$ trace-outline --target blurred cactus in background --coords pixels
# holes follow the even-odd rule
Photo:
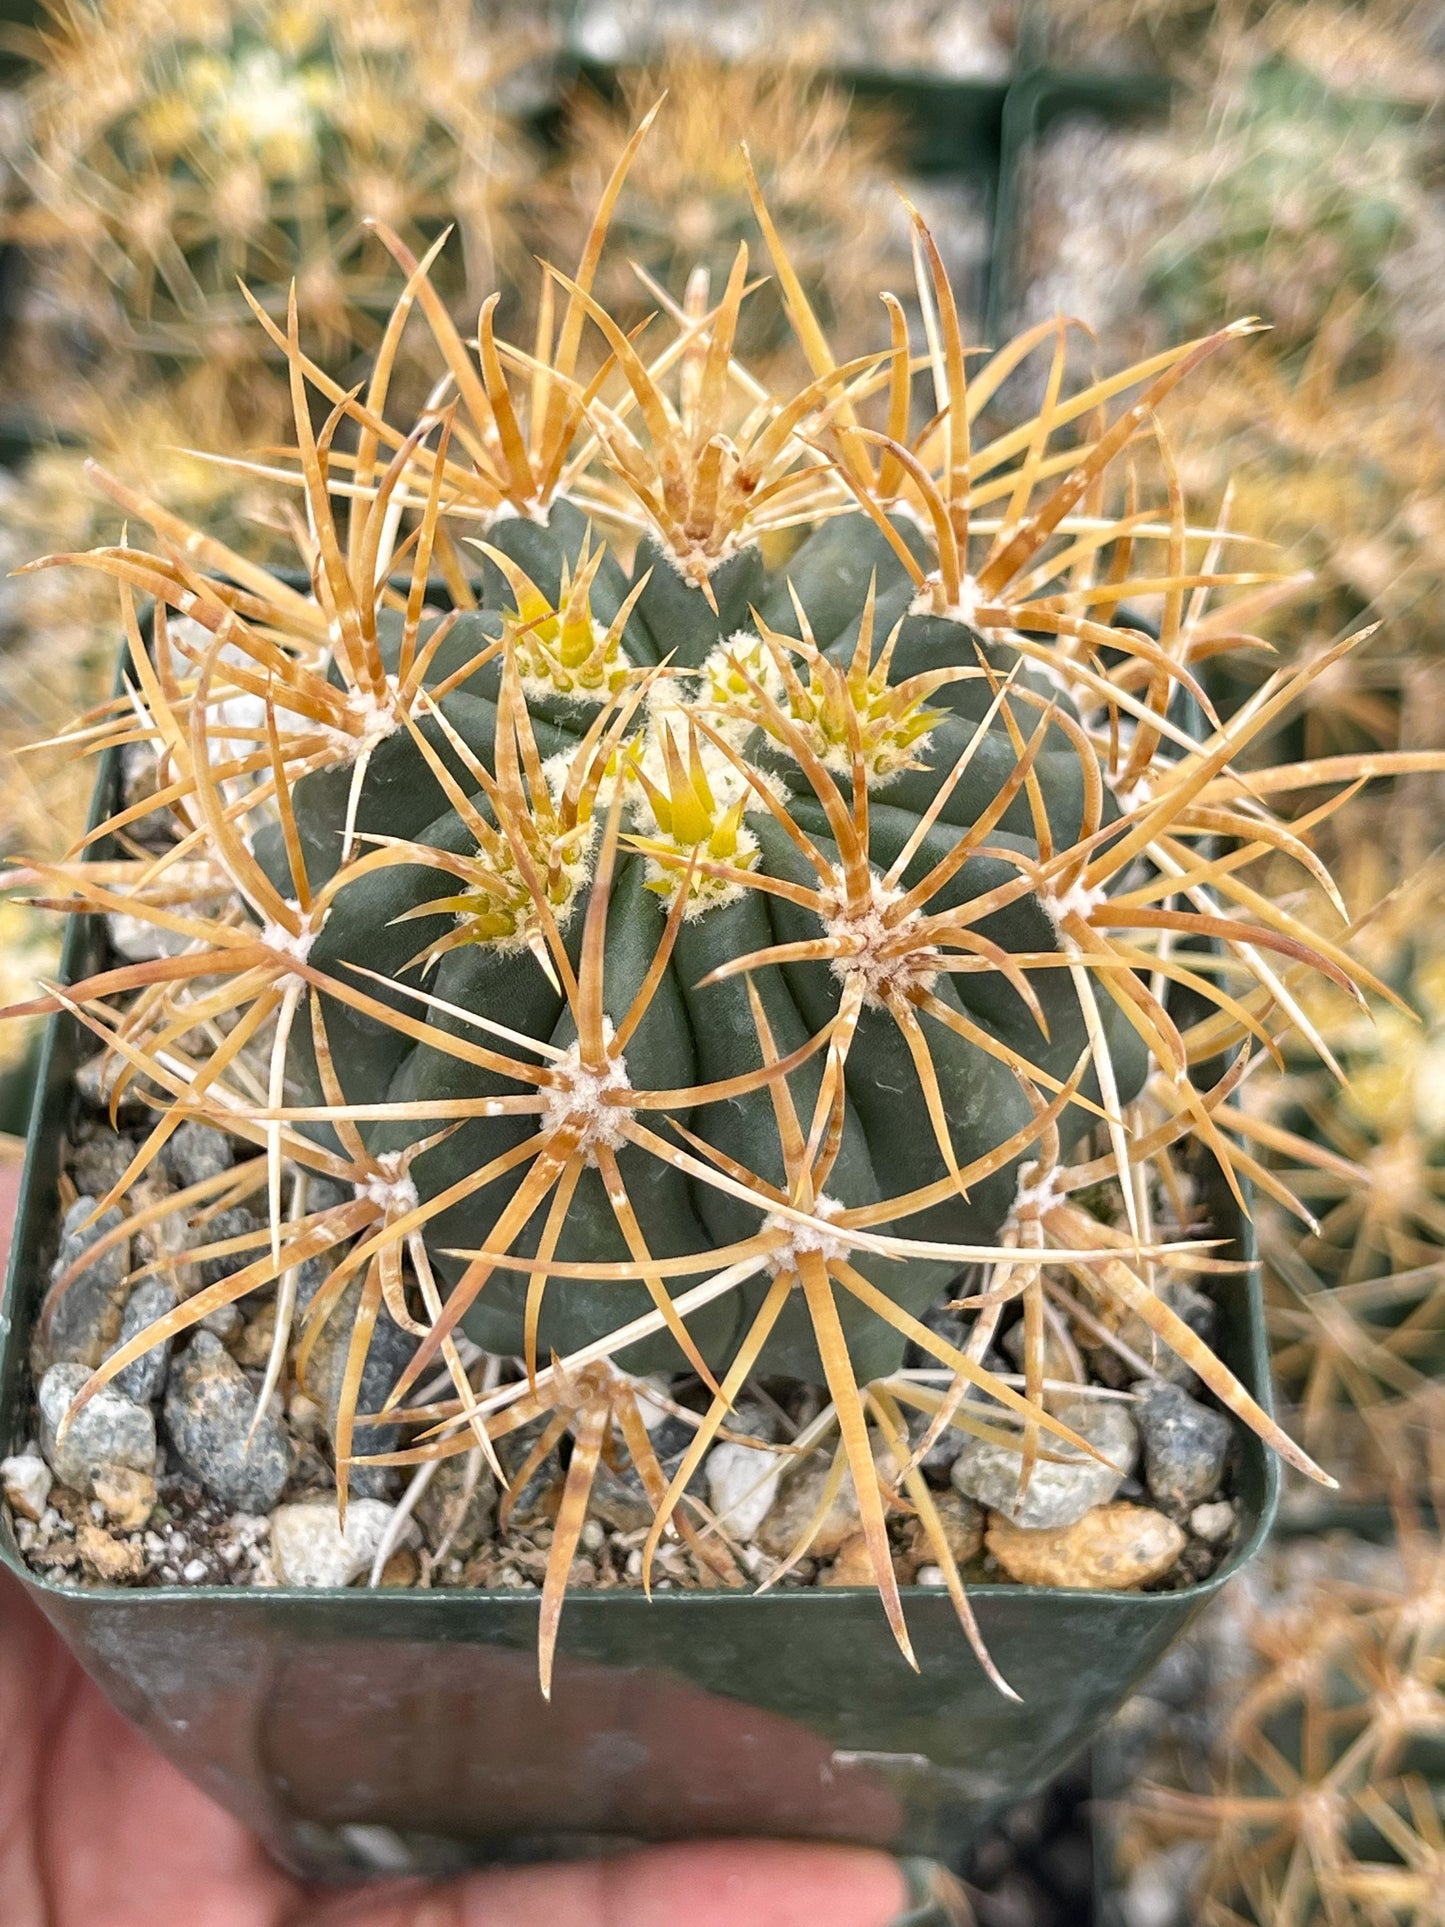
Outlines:
[[[1439,392],[1440,365],[1396,349],[1374,373],[1349,375],[1353,340],[1347,320],[1324,327],[1295,369],[1263,353],[1253,364],[1224,370],[1184,432],[1179,464],[1190,486],[1209,499],[1230,490],[1232,519],[1273,543],[1283,564],[1301,574],[1294,594],[1260,616],[1259,631],[1271,644],[1297,647],[1303,629],[1307,649],[1325,650],[1340,633],[1375,619],[1382,625],[1367,645],[1336,665],[1311,690],[1296,724],[1295,752],[1307,759],[1368,746],[1425,748],[1440,742],[1442,667],[1437,609],[1445,589],[1445,397]],[[1220,692],[1242,694],[1266,672],[1270,657],[1225,666]]]
[[[525,22],[483,29],[465,0],[417,10],[389,0],[52,0],[44,29],[32,37],[33,71],[19,98],[23,131],[13,140],[7,236],[27,249],[27,269],[0,388],[23,426],[63,435],[67,447],[33,456],[9,492],[2,549],[11,566],[34,559],[64,526],[88,543],[117,538],[121,519],[85,478],[84,457],[94,455],[133,484],[146,484],[249,556],[269,553],[264,476],[224,465],[287,436],[291,411],[284,361],[252,318],[251,302],[283,320],[294,283],[306,341],[338,362],[375,342],[391,305],[390,257],[368,223],[380,219],[421,249],[454,232],[436,273],[445,298],[473,314],[509,244],[507,205],[532,158],[509,106],[512,81],[543,38]],[[8,752],[108,694],[118,636],[114,601],[74,584],[53,589],[31,579],[4,587],[0,610],[12,694],[0,744]],[[33,810],[37,782],[47,791],[48,844],[65,846],[84,819],[79,775],[37,758],[0,783],[0,840]],[[403,388],[411,371],[403,356],[393,378]]]
[[[635,65],[654,61],[666,46],[692,45],[710,57],[739,61],[771,59],[803,40],[831,67],[1000,82],[1010,77],[1021,9],[1019,0],[873,0],[573,0],[571,37],[584,56],[602,62]]]
[[[1380,274],[1387,257],[1413,237],[1422,215],[1424,146],[1416,117],[1403,104],[1338,92],[1307,67],[1286,58],[1269,58],[1220,83],[1208,97],[1208,139],[1185,135],[1193,154],[1176,181],[1181,217],[1157,243],[1149,261],[1148,290],[1164,318],[1165,332],[1195,331],[1228,314],[1259,313],[1276,329],[1275,351],[1287,353],[1311,342],[1329,314],[1351,307],[1354,340],[1364,349],[1374,331],[1387,325]]]
[[[1390,860],[1370,846],[1356,851],[1344,884],[1360,916],[1353,942],[1397,1003],[1372,995],[1368,1015],[1349,999],[1312,988],[1302,996],[1299,1046],[1286,1048],[1290,1074],[1266,1086],[1251,1112],[1267,1164],[1316,1221],[1305,1225],[1273,1199],[1259,1201],[1259,1234],[1281,1394],[1298,1410],[1301,1432],[1316,1450],[1333,1451],[1332,1467],[1380,1485],[1421,1456],[1419,1430],[1433,1411],[1432,1386],[1445,1372],[1445,1148],[1445,868],[1437,859],[1388,890]]]
[[[724,284],[741,240],[757,252],[762,240],[748,187],[745,145],[777,229],[811,301],[846,355],[865,328],[871,340],[880,291],[908,274],[908,236],[891,183],[892,144],[885,121],[853,111],[847,92],[824,78],[805,47],[796,43],[735,63],[685,44],[626,76],[616,102],[581,90],[569,106],[563,156],[535,200],[537,244],[577,253],[586,231],[589,212],[643,112],[666,94],[655,145],[640,152],[622,188],[612,223],[614,251],[605,264],[598,296],[629,329],[669,302],[681,306],[691,274],[704,270],[715,290]],[[778,285],[770,279],[751,296],[740,317],[739,350],[754,359],[783,349],[791,338]]]
[[[1149,1762],[1150,1779],[1115,1818],[1118,1864],[1126,1884],[1153,1860],[1166,1872],[1169,1900],[1150,1917],[1197,1927],[1437,1927],[1445,1894],[1445,1808],[1442,1804],[1441,1753],[1445,1730],[1445,1559],[1437,1538],[1407,1511],[1401,1514],[1398,1556],[1359,1547],[1353,1576],[1333,1573],[1258,1601],[1246,1624],[1230,1705],[1212,1749],[1178,1736]]]
[[[422,248],[451,226],[459,238],[447,255],[450,296],[474,308],[507,244],[506,206],[523,159],[500,89],[530,43],[525,28],[487,37],[474,27],[466,0],[445,0],[423,12],[392,0],[55,0],[27,96],[31,150],[22,169],[25,193],[9,231],[39,254],[51,299],[79,322],[98,380],[113,372],[116,348],[129,348],[174,370],[185,411],[207,434],[220,422],[269,429],[284,409],[284,383],[266,368],[238,281],[273,315],[282,315],[293,278],[304,316],[329,354],[374,339],[388,305],[384,251],[366,223],[380,218]]]

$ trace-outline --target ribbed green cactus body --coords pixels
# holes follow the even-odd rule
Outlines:
[[[563,1048],[574,1039],[568,1006],[530,953],[477,942],[447,952],[427,976],[403,966],[453,927],[452,913],[396,923],[398,915],[457,890],[448,872],[407,864],[344,886],[312,951],[313,962],[344,981],[355,963]],[[625,1049],[627,1076],[635,1091],[685,1089],[753,1070],[763,1060],[743,978],[702,985],[709,972],[741,955],[819,936],[819,917],[784,898],[752,890],[685,919],[658,992]],[[843,664],[850,660],[871,577],[876,579],[875,657],[900,615],[891,679],[949,664],[976,670],[983,641],[963,623],[906,614],[913,587],[887,542],[865,516],[844,516],[811,534],[786,565],[817,642]],[[825,1185],[827,1198],[854,1207],[915,1190],[947,1175],[906,1042],[886,1009],[864,1008],[849,1057],[843,1145]],[[632,663],[695,669],[721,639],[753,626],[752,608],[783,632],[798,630],[783,573],[769,575],[755,547],[727,560],[711,578],[718,611],[644,540],[631,578],[653,570],[624,635]],[[497,1095],[518,1088],[327,998],[328,1038],[349,1102]],[[1067,968],[1031,972],[1048,1035],[998,971],[938,976],[934,993],[1048,1076],[1066,1081],[1088,1048],[1084,1017]],[[628,1144],[617,1157],[650,1252],[660,1258],[699,1253],[755,1233],[764,1211]],[[924,1013],[921,1017],[961,1167],[1027,1126],[1033,1110],[1011,1067]],[[977,677],[942,687],[930,701],[941,717],[915,749],[918,765],[869,790],[873,868],[888,869],[987,710],[993,689]],[[465,853],[476,846],[409,737],[400,730],[375,747],[360,793],[356,831]],[[648,886],[643,857],[623,850],[606,921],[606,1010],[620,1024],[662,940],[667,903]],[[841,983],[826,961],[761,967],[751,976],[781,1055],[802,1047],[838,1010]],[[1017,766],[1015,742],[997,718],[901,879],[910,886],[956,845]],[[542,1350],[564,1353],[652,1309],[646,1285],[553,1280],[539,1332]],[[715,1148],[773,1185],[786,1181],[771,1098],[765,1089],[674,1116]],[[886,1228],[908,1238],[982,1243],[994,1241],[1017,1191],[1017,1160],[943,1203]],[[470,1120],[412,1165],[420,1195],[434,1198],[537,1130],[534,1115]],[[585,524],[564,504],[546,526],[515,519],[496,524],[488,540],[518,560],[545,594],[557,595],[564,553],[575,561]],[[426,1232],[439,1272],[455,1279],[466,1261],[445,1254],[480,1246],[526,1172],[526,1163],[442,1213]],[[294,794],[314,884],[338,866],[351,770],[306,777]],[[629,1253],[594,1168],[579,1183],[557,1257],[627,1261]],[[756,733],[742,753],[781,782],[790,814],[825,858],[838,857],[820,799],[784,747]],[[467,1316],[467,1327],[489,1350],[520,1352],[527,1276],[498,1269]],[[1077,838],[1083,801],[1078,754],[1056,727],[1036,765],[1056,843]],[[956,1266],[931,1258],[892,1259],[854,1250],[853,1263],[915,1315],[939,1295]],[[489,563],[481,610],[460,617],[428,674],[435,684],[501,632],[512,592]],[[491,768],[501,667],[494,660],[441,704],[472,752]],[[689,1320],[696,1341],[712,1361],[726,1363],[770,1280],[766,1273]],[[1013,953],[1058,951],[1061,938],[1038,899],[1025,894],[981,922],[980,932]],[[903,1338],[851,1299],[839,1304],[856,1369],[866,1377],[897,1367]],[[760,1369],[816,1377],[820,1367],[805,1307],[792,1303],[768,1343]],[[749,815],[761,872],[809,886],[817,879],[785,830],[761,809]],[[1136,1094],[1147,1068],[1136,1034],[1101,988],[1097,994],[1122,1099]],[[576,745],[596,709],[551,699],[528,705],[542,756]],[[936,913],[1018,877],[1004,854],[975,855],[927,907]],[[1029,802],[1022,790],[987,840],[994,850],[1038,857]],[[593,612],[606,622],[630,584],[610,557],[593,587]],[[819,1050],[789,1077],[806,1132],[825,1059]],[[395,1149],[438,1128],[420,1123],[367,1126],[374,1148]],[[682,1362],[666,1336],[623,1355],[634,1370]],[[316,1090],[302,1022],[289,1066],[296,1090]],[[585,889],[571,906],[564,933],[575,958],[588,902]],[[469,792],[474,787],[432,723],[422,723]],[[482,1034],[434,1011],[428,1020],[476,1043]],[[664,1110],[639,1118],[681,1149]],[[984,652],[1001,672],[1015,666],[1013,650],[990,644]],[[535,1251],[542,1209],[513,1248]],[[1063,1119],[1066,1142],[1086,1124],[1077,1108]],[[372,977],[353,976],[359,990],[388,998]],[[395,1007],[426,1018],[422,1005],[396,994]],[[278,848],[262,849],[276,876],[284,874]],[[1019,711],[1026,736],[1042,711]]]

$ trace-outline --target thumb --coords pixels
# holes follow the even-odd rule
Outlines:
[[[286,1927],[820,1927],[885,1927],[914,1918],[910,1884],[898,1862],[874,1850],[768,1842],[720,1842],[650,1848],[603,1860],[488,1870],[443,1883],[406,1882],[323,1899],[293,1918]]]

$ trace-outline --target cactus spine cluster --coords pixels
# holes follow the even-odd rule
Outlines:
[[[720,293],[701,287],[654,340],[627,335],[592,294],[608,221],[646,120],[615,170],[573,276],[552,269],[532,349],[499,339],[491,300],[469,347],[413,254],[389,238],[406,283],[366,390],[346,390],[300,349],[296,316],[265,323],[290,364],[307,588],[291,586],[112,478],[106,486],[156,543],[74,557],[120,580],[132,686],[100,740],[149,740],[160,791],[112,818],[110,835],[168,805],[177,840],[160,854],[97,856],[31,870],[52,904],[133,914],[167,933],[167,954],[46,995],[98,1034],[156,1123],[111,1195],[120,1198],[186,1117],[210,1117],[253,1145],[270,1217],[245,1268],[196,1294],[105,1362],[85,1395],[165,1335],[281,1280],[272,1383],[293,1339],[285,1281],[310,1257],[333,1263],[299,1333],[296,1370],[344,1301],[355,1321],[336,1437],[341,1485],[375,1415],[354,1409],[370,1332],[382,1306],[418,1340],[384,1415],[417,1431],[391,1463],[481,1448],[531,1416],[575,1440],[543,1600],[543,1682],[591,1479],[603,1454],[631,1453],[665,1534],[719,1536],[686,1485],[751,1373],[793,1374],[825,1386],[888,1618],[910,1652],[886,1533],[889,1507],[930,1508],[915,1465],[885,1481],[869,1436],[900,1437],[895,1377],[911,1342],[953,1382],[931,1420],[1013,1442],[1027,1466],[1071,1431],[1050,1410],[1043,1383],[1043,1280],[1056,1267],[1105,1305],[1135,1313],[1278,1451],[1316,1471],[1153,1288],[1163,1266],[1208,1260],[1155,1221],[1154,1169],[1195,1139],[1239,1182],[1261,1168],[1223,1121],[1251,1056],[1296,1016],[1302,980],[1375,983],[1339,944],[1254,888],[1247,862],[1277,852],[1319,874],[1304,837],[1265,803],[1320,773],[1236,771],[1236,761],[1318,672],[1283,668],[1237,719],[1214,717],[1190,663],[1230,644],[1228,591],[1262,579],[1226,563],[1227,533],[1190,525],[1176,485],[1157,506],[1111,504],[1110,469],[1142,439],[1170,470],[1155,411],[1185,377],[1250,330],[1239,324],[1065,396],[1065,331],[1051,322],[974,367],[928,230],[915,223],[929,352],[914,354],[896,300],[878,350],[841,364],[756,190],[755,211],[811,379],[793,393],[764,390],[733,352],[751,264],[742,244]],[[922,1322],[963,1264],[996,1265],[990,1305],[1022,1300],[1028,1341],[1022,1389],[981,1363],[997,1309],[961,1350]],[[666,1484],[645,1440],[636,1373],[690,1370],[706,1391],[684,1462]],[[430,327],[453,392],[411,426],[388,420],[387,383],[401,328],[415,307]],[[990,435],[987,403],[1025,353],[1051,357],[1040,417]],[[462,1338],[524,1361],[520,1377],[480,1382]],[[1121,1186],[1121,1222],[1105,1225],[1075,1195],[1105,1177]],[[940,1534],[939,1561],[970,1631],[962,1585]],[[156,598],[148,648],[135,594]],[[1153,597],[1157,634],[1129,611]]]

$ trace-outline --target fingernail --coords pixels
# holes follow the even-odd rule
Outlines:
[[[960,1882],[936,1861],[920,1856],[899,1857],[897,1862],[907,1884],[907,1898],[904,1911],[892,1920],[888,1927],[971,1927],[973,1916]]]

